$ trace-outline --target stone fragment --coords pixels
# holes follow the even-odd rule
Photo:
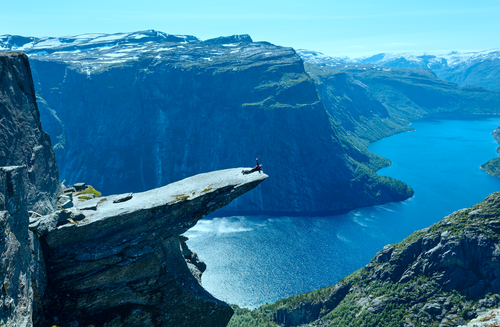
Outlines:
[[[86,183],[75,183],[73,186],[73,188],[77,191],[81,191],[85,190],[86,186]]]
[[[58,198],[58,202],[57,203],[58,207],[65,209],[70,208],[73,206],[73,202],[71,198],[68,196],[64,195],[60,195]]]
[[[121,195],[113,200],[113,203],[119,203],[127,201],[133,198],[133,193],[128,193],[126,194]]]
[[[63,193],[65,194],[69,193],[70,194],[76,192],[76,189],[73,187],[68,187],[70,188],[65,188],[63,189]]]

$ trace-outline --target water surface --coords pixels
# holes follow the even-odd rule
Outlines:
[[[203,286],[217,298],[243,307],[254,308],[262,304],[336,283],[341,278],[364,266],[384,245],[400,241],[416,230],[428,227],[454,211],[477,203],[489,194],[500,190],[500,179],[488,175],[478,167],[498,155],[495,149],[498,145],[491,135],[491,131],[500,125],[499,117],[479,120],[453,120],[429,119],[413,123],[414,132],[403,133],[374,143],[370,146],[370,150],[391,160],[394,165],[380,170],[379,174],[396,178],[409,184],[415,191],[414,197],[402,202],[358,209],[343,215],[327,217],[288,217],[242,216],[207,218],[199,221],[197,225],[185,234],[190,238],[188,245],[209,266],[201,279]]]

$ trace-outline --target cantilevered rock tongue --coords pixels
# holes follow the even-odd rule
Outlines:
[[[44,217],[31,227],[47,244],[49,285],[45,305],[51,313],[45,315],[51,319],[48,323],[67,325],[74,323],[113,326],[225,326],[232,315],[232,309],[226,304],[216,299],[203,289],[189,271],[180,251],[179,236],[193,226],[200,219],[252,189],[268,177],[265,173],[241,174],[243,167],[197,175],[163,187],[141,193],[107,196],[79,203],[73,207]]]

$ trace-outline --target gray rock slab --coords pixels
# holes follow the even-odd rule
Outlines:
[[[266,174],[241,174],[242,167],[197,175],[147,192],[107,196],[78,203],[74,207],[42,217],[35,228],[37,233],[47,245],[48,271],[51,282],[46,292],[47,324],[68,325],[75,321],[87,326],[97,321],[105,322],[107,326],[116,326],[135,317],[137,326],[152,326],[151,320],[162,326],[225,326],[232,315],[232,309],[225,303],[216,299],[202,288],[199,281],[204,265],[194,253],[190,253],[188,266],[181,250],[179,236],[193,226],[206,215],[226,205],[239,196],[251,190],[267,178]],[[145,310],[143,315],[136,315],[137,310]],[[58,316],[58,323],[50,318]],[[68,293],[70,298],[62,300]]]

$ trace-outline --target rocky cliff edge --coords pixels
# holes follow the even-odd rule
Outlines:
[[[195,225],[198,220],[252,189],[269,176],[263,173],[242,174],[242,167],[197,175],[144,193],[114,195],[77,203],[73,208],[61,210],[31,221],[30,229],[36,233],[45,249],[48,283],[44,303],[45,320],[41,326],[63,325],[68,326],[104,325],[109,326],[225,326],[234,312],[227,304],[214,298],[202,288],[190,271],[180,251],[179,235]]]

